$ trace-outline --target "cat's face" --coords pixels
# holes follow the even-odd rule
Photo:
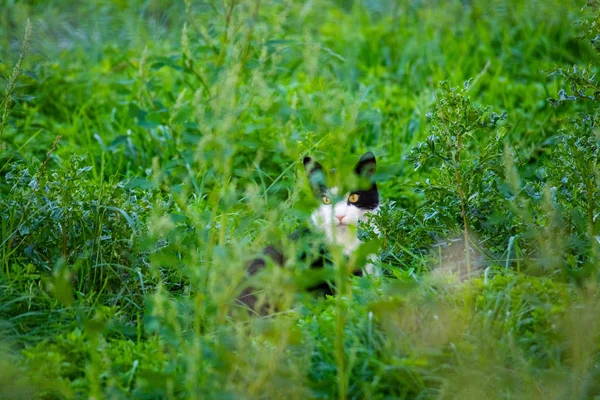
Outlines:
[[[322,166],[309,157],[304,157],[304,165],[312,188],[320,204],[313,212],[311,216],[312,223],[319,229],[325,231],[328,237],[340,243],[351,238],[356,238],[355,231],[349,227],[357,225],[359,221],[364,221],[368,213],[376,212],[379,205],[379,196],[376,183],[372,180],[376,167],[376,160],[373,153],[367,152],[360,159],[351,173],[352,177],[339,177],[338,181],[354,182],[355,186],[341,191],[336,187],[328,185]]]

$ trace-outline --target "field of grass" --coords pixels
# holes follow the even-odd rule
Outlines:
[[[600,62],[600,10],[595,1],[575,0],[86,0],[0,0],[0,285],[0,399],[8,399],[508,399],[600,399],[600,186],[599,85],[594,75]],[[368,149],[377,154],[377,180],[383,202],[380,213],[358,230],[365,243],[350,259],[331,249],[337,294],[323,299],[300,290],[306,267],[299,261],[280,269],[272,266],[252,280],[273,307],[269,316],[251,316],[234,302],[246,283],[244,266],[268,244],[278,244],[291,258],[320,238],[290,242],[287,235],[305,224],[314,205],[301,160],[306,154],[343,171]],[[380,277],[355,277],[348,273],[363,253],[376,249]]]

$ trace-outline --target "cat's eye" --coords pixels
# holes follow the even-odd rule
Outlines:
[[[348,199],[349,202],[352,203],[356,203],[358,201],[359,197],[359,195],[355,193],[356,194],[351,194]]]
[[[327,196],[323,196],[322,198],[322,202],[327,205],[330,205],[331,203],[331,199]]]

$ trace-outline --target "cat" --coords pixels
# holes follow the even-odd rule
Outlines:
[[[366,152],[359,160],[353,170],[354,177],[347,177],[361,183],[350,191],[341,194],[337,188],[327,185],[327,175],[321,164],[309,157],[304,157],[303,163],[311,188],[319,203],[310,216],[310,228],[300,229],[290,236],[290,240],[299,241],[316,233],[324,236],[326,246],[299,253],[298,260],[308,263],[311,273],[316,271],[317,281],[313,278],[313,283],[306,286],[306,291],[319,293],[323,296],[335,292],[327,278],[326,269],[328,262],[328,247],[333,245],[340,246],[343,254],[349,257],[361,244],[357,234],[357,223],[366,221],[369,214],[374,214],[378,212],[380,201],[377,185],[373,178],[376,170],[376,158],[372,152]],[[251,277],[259,273],[267,264],[266,256],[274,263],[282,268],[286,262],[286,257],[275,245],[269,245],[263,251],[263,256],[253,260],[246,266],[246,276]],[[268,311],[268,304],[259,304],[256,289],[252,287],[246,287],[237,298],[237,302],[253,312],[263,315]],[[364,268],[354,271],[357,276],[364,273],[376,275],[377,269],[369,262]]]
[[[329,187],[324,183],[322,166],[308,157],[304,158],[303,163],[314,192],[321,199],[321,204],[311,213],[311,222],[315,228],[325,233],[329,242],[341,246],[345,255],[349,256],[360,245],[360,241],[356,235],[356,227],[359,221],[365,221],[368,214],[377,213],[380,203],[377,185],[372,179],[376,169],[376,158],[372,152],[367,152],[360,159],[354,169],[354,173],[360,178],[368,180],[367,186],[340,195],[337,187]],[[333,202],[336,197],[338,201]]]

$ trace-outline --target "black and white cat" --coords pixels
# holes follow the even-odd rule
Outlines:
[[[315,228],[325,233],[330,243],[334,243],[342,247],[345,255],[350,255],[359,247],[360,241],[356,234],[356,228],[359,222],[366,220],[368,214],[377,213],[379,206],[379,195],[377,185],[372,179],[376,168],[376,158],[372,152],[367,152],[360,159],[354,169],[354,174],[363,181],[363,187],[358,186],[351,191],[344,193],[339,193],[338,187],[327,187],[322,166],[309,157],[305,157],[303,162],[314,192],[319,198],[322,204],[314,210],[311,216],[311,222]]]
[[[357,236],[357,225],[362,221],[366,221],[368,214],[377,213],[379,208],[380,200],[377,186],[373,179],[376,168],[376,158],[372,152],[367,152],[360,158],[353,171],[352,179],[339,179],[340,182],[353,181],[359,183],[353,189],[342,193],[335,187],[327,184],[327,175],[321,164],[308,157],[304,158],[303,163],[312,189],[320,204],[312,213],[310,217],[311,228],[299,230],[292,235],[291,239],[297,241],[304,237],[310,236],[312,231],[323,234],[329,246],[334,245],[340,246],[344,255],[349,256],[358,248],[361,243]],[[282,267],[286,264],[287,258],[281,250],[275,246],[268,246],[263,251],[263,256],[255,259],[247,265],[246,272],[247,278],[259,273],[266,265],[266,257],[270,258],[275,264]],[[237,298],[237,302],[251,310],[263,314],[267,308],[266,304],[257,305],[257,289],[252,287],[246,287]],[[324,269],[328,263],[327,249],[320,248],[312,254],[302,253],[299,259],[304,262],[308,262],[311,271]],[[318,292],[325,294],[333,294],[334,290],[329,281],[324,280],[307,287],[307,291]],[[359,276],[363,271],[369,274],[377,274],[375,267],[369,263],[354,273]]]

